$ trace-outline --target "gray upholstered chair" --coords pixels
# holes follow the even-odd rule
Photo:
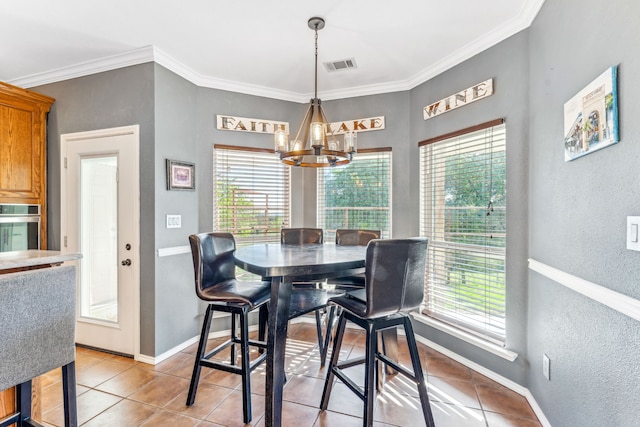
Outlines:
[[[427,427],[435,427],[414,334],[408,313],[419,307],[423,300],[427,245],[427,239],[423,238],[406,239],[373,240],[367,245],[365,280],[365,287],[334,298],[331,301],[343,309],[339,320],[321,402],[321,409],[326,410],[328,405],[333,384],[336,377],[346,384],[364,403],[363,425],[372,426],[376,391],[375,368],[378,361],[390,366],[417,384],[419,395]],[[404,327],[413,369],[413,373],[379,351],[378,346],[378,331],[396,327]],[[340,350],[347,320],[366,330],[366,343],[365,356],[339,362]],[[364,363],[365,367],[364,389],[345,374],[347,368]]]
[[[32,379],[56,368],[62,368],[62,379],[65,427],[77,427],[75,364],[75,329],[76,289],[75,266],[62,266],[23,272],[0,275],[0,387],[1,391],[16,385],[16,404],[17,412],[0,421],[0,426],[5,427],[14,424],[40,426],[31,417],[31,405]]]
[[[265,281],[250,282],[237,280],[235,276],[235,264],[234,260],[235,240],[230,233],[202,233],[189,236],[194,267],[196,295],[208,304],[204,319],[186,404],[190,407],[195,400],[201,368],[202,366],[242,375],[243,409],[243,423],[249,423],[252,417],[251,404],[250,373],[266,358],[265,329],[271,282]],[[206,354],[205,353],[213,311],[231,312],[231,338]],[[258,341],[249,339],[248,326],[248,314],[255,309],[259,309],[259,328]],[[231,345],[231,363],[209,360],[215,355]],[[263,352],[254,361],[250,361],[250,346],[256,346]],[[241,366],[236,366],[236,347],[239,343]],[[236,334],[236,318],[240,319],[240,338]]]

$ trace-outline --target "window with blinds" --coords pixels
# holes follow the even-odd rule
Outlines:
[[[501,345],[505,343],[505,259],[506,237],[506,183],[505,128],[503,119],[494,121],[420,143],[421,173],[420,224],[421,235],[429,238],[428,262],[425,289],[424,314]]]
[[[214,230],[233,233],[238,245],[267,242],[280,242],[280,229],[289,226],[290,216],[290,168],[282,164],[272,150],[220,145],[214,145]]]
[[[317,226],[324,229],[324,241],[329,242],[335,241],[335,229],[365,229],[380,230],[382,237],[390,238],[391,232],[391,157],[392,153],[390,148],[359,150],[357,154],[347,166],[332,168],[319,168],[317,180]]]

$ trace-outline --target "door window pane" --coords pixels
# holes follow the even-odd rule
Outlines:
[[[80,315],[85,318],[114,322],[118,322],[118,266],[117,241],[118,229],[117,214],[118,210],[117,191],[117,176],[118,160],[115,155],[105,157],[93,157],[81,159],[80,195],[81,213],[81,251],[83,256],[81,263]]]

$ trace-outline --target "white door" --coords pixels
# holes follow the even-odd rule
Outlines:
[[[125,127],[61,135],[61,221],[62,251],[83,254],[78,265],[76,343],[137,357],[139,353],[139,134],[139,125]]]

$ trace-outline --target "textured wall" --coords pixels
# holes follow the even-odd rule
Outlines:
[[[154,217],[155,204],[154,159],[154,64],[144,64],[41,86],[32,90],[56,98],[48,118],[47,154],[48,218],[48,249],[60,249],[60,135],[69,133],[140,124],[140,188],[141,194],[140,255],[141,321],[140,328],[141,340],[140,347],[143,354],[154,355],[155,241],[154,223],[143,219]]]
[[[159,65],[155,65],[155,171],[154,175],[155,189],[155,249],[188,245],[188,235],[198,232],[198,191],[169,191],[166,187],[166,159],[188,162],[196,164],[196,171],[210,161],[210,157],[199,158],[197,151],[197,116],[196,111],[198,87]],[[190,253],[166,257],[156,257],[155,304],[155,352],[150,354],[159,355],[198,334],[202,319],[199,315],[199,299],[195,296],[192,259]],[[181,228],[166,229],[166,214],[181,214]],[[196,189],[202,188],[211,190],[211,180],[196,180]]]
[[[640,157],[639,131],[640,63],[637,47],[640,43],[640,3],[623,0],[547,0],[530,29],[530,158],[529,181],[530,257],[587,280],[635,298],[640,298],[640,253],[625,250],[626,215],[640,215],[640,180],[637,164]],[[529,276],[528,327],[528,353],[531,366],[528,378],[528,385],[553,426],[637,426],[640,419],[640,323],[532,272]],[[563,160],[563,104],[609,67],[619,65],[620,143],[567,163]],[[543,352],[551,357],[551,382],[543,378],[541,365]]]
[[[415,227],[414,233],[418,233],[419,191],[419,154],[418,143],[422,140],[499,118],[504,118],[506,126],[507,186],[507,269],[506,274],[507,338],[506,347],[520,355],[513,363],[422,324],[416,324],[416,331],[427,338],[520,384],[524,384],[528,365],[526,349],[527,211],[527,161],[528,95],[527,91],[528,61],[528,33],[524,31],[517,34],[419,86],[411,91],[411,147],[406,160],[411,177],[410,188],[415,200],[410,209],[402,212],[403,219]],[[494,95],[424,121],[422,114],[423,107],[490,78],[494,79]]]

